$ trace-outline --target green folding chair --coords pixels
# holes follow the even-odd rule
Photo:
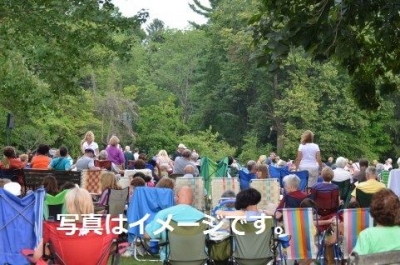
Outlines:
[[[366,193],[361,190],[356,188],[356,199],[359,204],[361,208],[369,208],[370,206],[373,194],[371,193]]]
[[[65,197],[67,193],[70,190],[65,190],[61,192],[54,196],[49,194],[46,194],[44,204],[43,212],[45,220],[50,220],[48,219],[57,220],[57,215],[60,214],[66,214],[66,211],[64,203],[65,203]]]

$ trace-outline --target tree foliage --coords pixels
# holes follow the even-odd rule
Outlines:
[[[400,55],[400,49],[397,43],[400,21],[398,13],[400,9],[400,4],[397,0],[381,1],[360,1],[356,0],[346,1],[322,0],[318,1],[298,0],[283,0],[276,1],[260,0],[259,11],[250,21],[252,25],[254,39],[259,50],[256,54],[260,64],[269,66],[270,70],[276,70],[281,62],[289,53],[291,46],[302,47],[316,60],[321,60],[334,58],[347,70],[351,78],[351,92],[357,103],[364,108],[374,110],[378,109],[383,101],[381,96],[397,91],[399,84],[393,77],[400,73],[400,65],[397,59]]]

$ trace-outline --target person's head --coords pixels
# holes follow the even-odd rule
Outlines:
[[[85,155],[92,158],[95,156],[95,153],[93,149],[88,148],[86,149],[85,150]]]
[[[269,174],[268,173],[268,166],[266,164],[262,164],[257,166],[257,170],[256,175],[258,179],[264,179],[268,178]]]
[[[135,147],[134,149],[134,153],[138,153],[139,152],[139,148]]]
[[[329,163],[333,163],[333,159],[334,161],[333,157],[329,157],[328,160]]]
[[[314,135],[312,131],[308,130],[306,130],[301,136],[301,143],[303,144],[312,143],[314,138]]]
[[[259,165],[266,164],[266,159],[267,159],[266,155],[260,155],[257,161],[258,166]]]
[[[146,163],[145,161],[141,159],[136,159],[138,160],[135,160],[134,164],[134,168],[137,169],[145,169],[146,167]]]
[[[287,164],[287,162],[281,159],[278,159],[280,160],[276,163],[277,167],[281,168],[286,166]]]
[[[284,186],[286,191],[289,192],[295,191],[299,190],[300,182],[300,178],[296,175],[294,174],[290,174],[286,176],[283,179]]]
[[[222,193],[221,198],[235,198],[236,196],[235,192],[231,190],[226,190],[226,191]]]
[[[181,156],[189,160],[191,156],[191,152],[192,154],[191,150],[187,149],[185,149],[181,154],[183,155]]]
[[[177,151],[182,154],[185,149],[187,149],[185,145],[181,143],[178,145],[178,147]]]
[[[66,157],[68,155],[68,151],[67,147],[63,146],[62,145],[59,149],[60,156],[62,157]]]
[[[94,133],[92,131],[88,131],[88,133],[87,131],[84,137],[84,140],[89,143],[93,142],[95,138]]]
[[[312,208],[316,210],[318,209],[317,203],[313,200],[309,198],[306,198],[302,200],[300,204],[300,208]]]
[[[347,163],[348,162],[346,158],[340,156],[340,158],[339,156],[336,160],[336,163],[335,164],[337,168],[341,168],[344,169],[346,167]]]
[[[94,207],[91,195],[90,194],[86,189],[81,188],[77,185],[76,184],[75,188],[69,190],[66,195],[65,198],[65,207],[68,214],[77,214],[80,221],[82,221],[82,215],[85,214],[93,214],[94,212]]]
[[[192,189],[188,186],[181,186],[180,188],[179,186],[175,192],[175,196],[176,204],[184,204],[191,205],[193,202],[193,193]]]
[[[30,157],[26,154],[21,154],[19,157],[20,161],[24,163],[27,163],[29,158]]]
[[[388,165],[391,165],[392,164],[392,160],[393,159],[389,158],[384,162]]]
[[[250,173],[256,173],[257,168],[257,164],[256,161],[252,160],[249,160],[246,165],[247,168]]]
[[[108,154],[106,150],[101,150],[103,151],[100,151],[98,158],[99,156],[99,160],[107,160],[108,156]]]
[[[140,153],[138,159],[140,159],[144,161],[147,161],[148,160],[147,156],[148,155],[144,153]]]
[[[168,157],[168,154],[166,150],[160,150],[157,155],[157,156],[162,157]]]
[[[126,152],[130,152],[130,146],[125,146],[125,150]]]
[[[40,155],[47,155],[50,149],[48,145],[44,144],[39,144],[38,148],[37,149],[37,154]]]
[[[8,158],[16,158],[16,152],[14,148],[15,147],[9,146],[7,146],[3,148],[3,155]]]
[[[322,177],[325,182],[329,182],[333,179],[334,175],[334,174],[333,170],[329,167],[328,168],[327,166],[322,169],[321,174]]]
[[[9,183],[12,181],[10,179],[6,179],[0,178],[0,188],[3,188],[5,184]]]
[[[199,159],[199,155],[196,151],[192,151],[191,154],[190,159],[195,162]]]
[[[61,191],[74,188],[75,186],[75,184],[74,183],[70,181],[66,181],[62,186],[61,184],[60,191]]]
[[[194,175],[195,171],[195,169],[193,165],[186,165],[184,168],[184,174],[190,174]]]
[[[42,184],[44,187],[46,191],[46,193],[48,193],[54,196],[55,195],[59,192],[58,189],[58,184],[56,178],[53,176],[49,176],[51,175],[47,176],[43,179]]]
[[[141,178],[146,182],[147,182],[151,181],[151,177],[150,176],[146,176],[143,172],[137,172],[131,177],[136,178],[138,177]]]
[[[114,173],[110,171],[103,171],[101,174],[100,179],[101,177],[101,186],[103,191],[107,189],[121,189],[120,185],[118,184],[117,179]]]
[[[400,202],[398,196],[391,190],[385,188],[375,193],[372,198],[370,206],[370,214],[379,225],[386,226],[391,226],[400,225]]]
[[[373,166],[369,166],[368,168],[367,166],[366,173],[366,178],[369,179],[376,179],[377,175],[376,174],[376,168]]]
[[[253,188],[249,188],[239,192],[236,197],[235,208],[238,210],[246,210],[248,206],[250,206],[257,205],[261,200],[261,196],[260,192]]]
[[[365,159],[361,159],[360,158],[359,163],[360,168],[366,169],[368,167],[369,163],[369,161]]]
[[[112,146],[116,146],[118,145],[120,141],[118,137],[114,135],[115,136],[113,136],[109,139],[109,143],[108,144]]]
[[[132,179],[130,184],[132,187],[136,187],[145,186],[145,180],[143,178],[139,177],[136,177]]]
[[[276,153],[272,151],[271,153],[270,151],[270,156],[269,154],[270,159],[274,159],[276,157]]]
[[[158,188],[168,188],[174,190],[175,184],[175,180],[167,177],[164,177],[160,179],[157,183],[155,187]]]

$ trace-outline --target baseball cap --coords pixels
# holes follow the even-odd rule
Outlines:
[[[86,150],[85,148],[85,153],[92,153],[94,155],[95,154],[93,149],[87,148]]]

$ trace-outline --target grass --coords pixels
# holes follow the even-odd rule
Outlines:
[[[120,261],[120,265],[160,265],[161,263],[161,261],[156,262],[154,261],[138,261],[133,257],[121,257]],[[149,256],[150,257],[145,257],[145,259],[156,259]],[[111,264],[110,261],[109,264]]]

